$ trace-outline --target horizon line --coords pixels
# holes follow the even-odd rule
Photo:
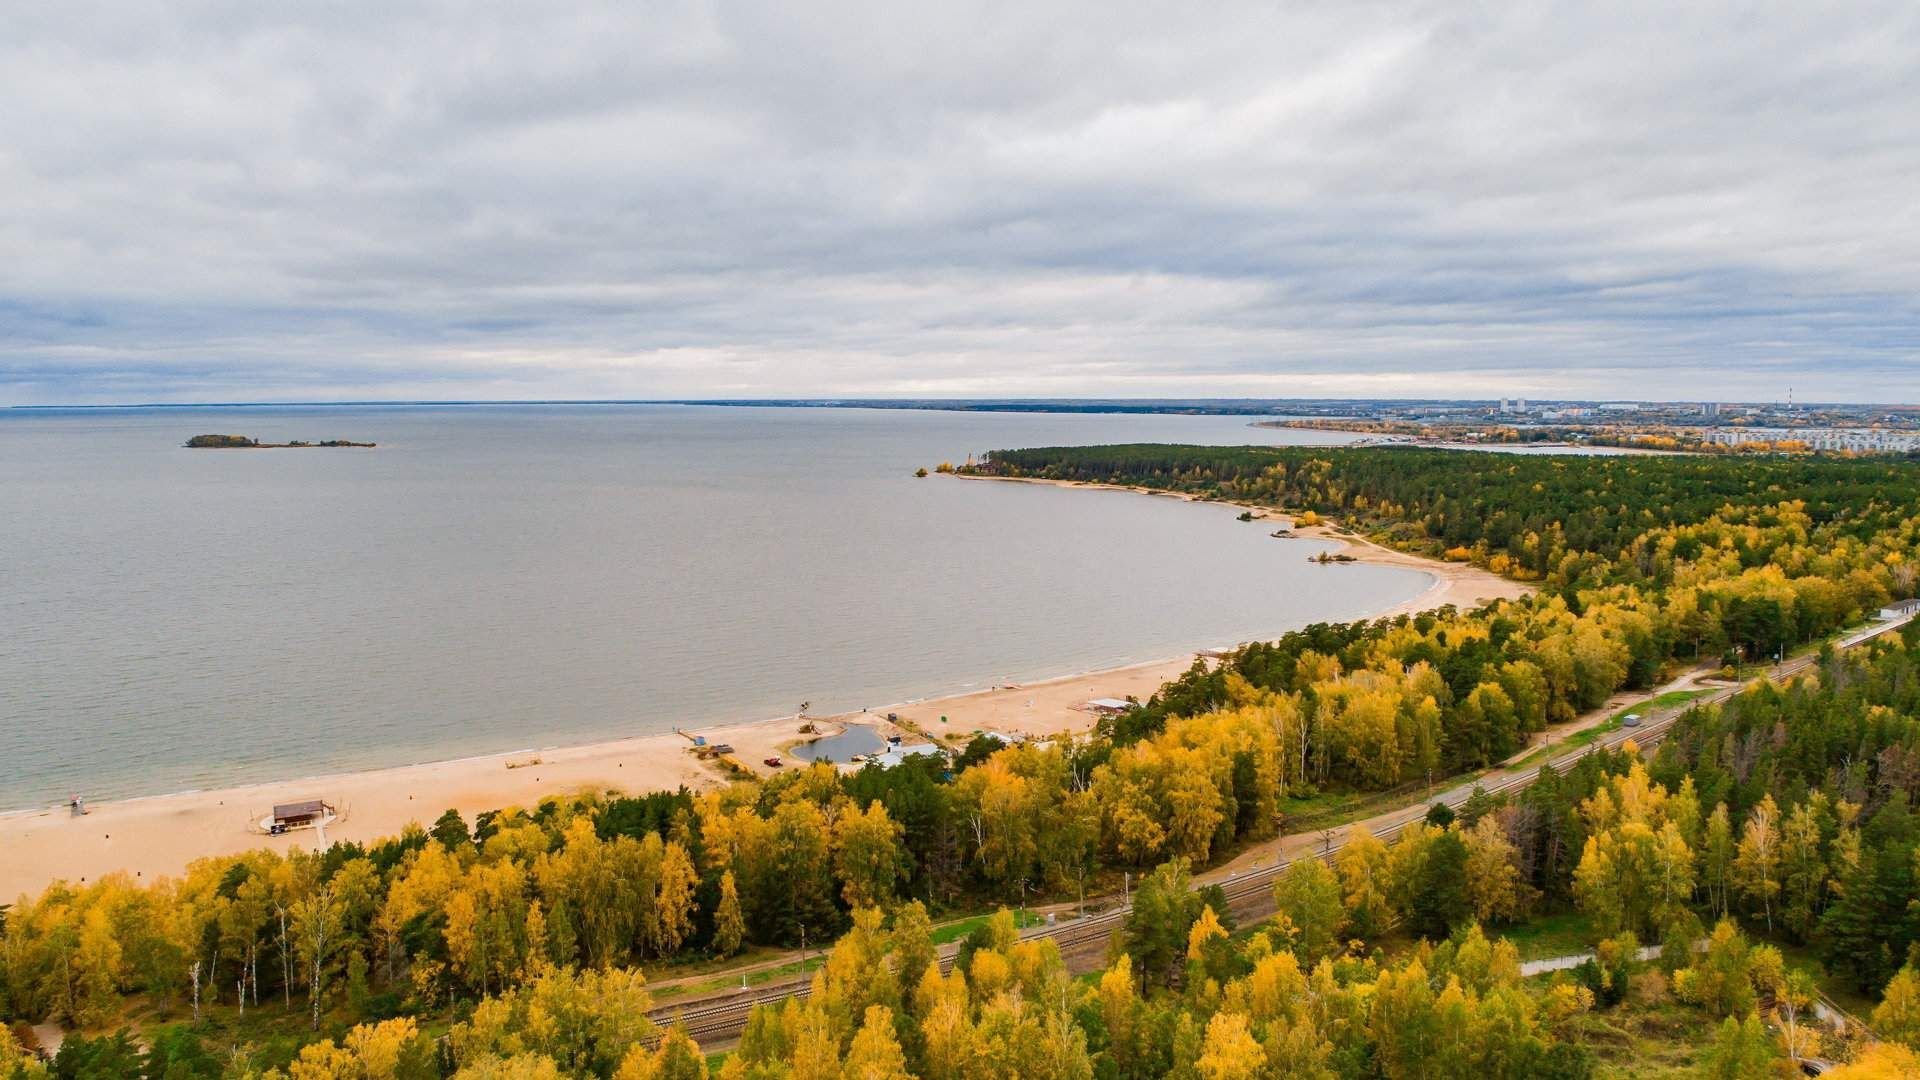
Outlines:
[[[77,403],[17,403],[4,406],[6,410],[31,411],[139,409],[252,408],[413,406],[450,407],[534,405],[846,406],[923,403],[964,404],[1155,404],[1371,403],[1375,402],[1469,404],[1514,400],[1542,404],[1595,404],[1781,406],[1784,402],[1696,398],[1654,399],[1615,398],[1381,397],[1183,397],[1149,396],[1136,397],[1006,396],[954,397],[898,396],[765,397],[689,398],[367,399]],[[1801,409],[1833,407],[1912,409],[1920,406],[1898,401],[1802,401],[1792,406]]]

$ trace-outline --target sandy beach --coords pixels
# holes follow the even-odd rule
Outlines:
[[[707,788],[727,782],[719,765],[696,759],[690,735],[667,733],[610,741],[87,805],[87,815],[74,817],[66,806],[0,815],[0,899],[36,893],[57,877],[81,883],[121,870],[143,881],[181,873],[194,859],[260,848],[316,847],[319,837],[309,830],[267,837],[255,825],[276,804],[317,797],[336,808],[339,818],[325,829],[327,840],[368,841],[398,833],[408,822],[430,823],[449,807],[471,819],[482,810],[534,805],[542,797],[587,791]],[[791,747],[849,723],[867,723],[914,743],[924,733],[958,746],[979,729],[1040,736],[1088,729],[1096,719],[1085,704],[1094,698],[1146,698],[1193,663],[1196,653],[1160,661],[802,721],[798,716],[696,730],[708,742],[734,746],[733,760],[758,773],[770,772],[763,759],[778,755],[792,768]],[[1435,579],[1424,593],[1382,615],[1520,596],[1526,587],[1469,566],[1428,561],[1320,529],[1301,529],[1301,537],[1342,542],[1357,561],[1418,568]],[[899,716],[898,727],[884,720],[888,712]]]

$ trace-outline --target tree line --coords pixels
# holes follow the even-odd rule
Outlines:
[[[1920,493],[1920,468],[1905,460],[1778,457],[1489,455],[1464,458],[1461,451],[1415,448],[1221,447],[1137,444],[994,451],[972,469],[977,474],[1133,485],[1310,511],[1379,533],[1393,545],[1438,556],[1457,548],[1507,574],[1565,590],[1619,582],[1674,586],[1705,554],[1731,553],[1739,570],[1775,564],[1797,577],[1812,568],[1819,550],[1799,551],[1816,531],[1824,538],[1864,545],[1911,542],[1906,527]]]

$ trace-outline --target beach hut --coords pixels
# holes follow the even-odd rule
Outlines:
[[[869,754],[857,755],[853,761],[837,765],[838,770],[843,773],[855,773],[870,764],[887,769],[895,768],[906,763],[908,759],[917,756],[937,757],[944,765],[950,758],[948,751],[938,744],[928,742],[912,744],[891,743],[886,750]]]
[[[946,759],[947,754],[943,747],[932,742],[912,744],[895,744],[886,751],[872,756],[869,760],[886,768],[893,768],[905,763],[908,758],[916,756],[931,756]]]
[[[1134,703],[1125,699],[1109,698],[1096,698],[1087,702],[1086,706],[1088,710],[1100,715],[1118,715],[1125,712],[1134,707]]]
[[[284,804],[274,805],[268,831],[277,833],[297,828],[305,828],[323,824],[333,815],[333,807],[319,799],[311,799]]]

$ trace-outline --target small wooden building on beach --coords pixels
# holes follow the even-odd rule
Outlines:
[[[334,808],[318,798],[274,805],[270,821],[270,831],[279,832],[291,829],[312,827],[324,823],[333,816]]]

